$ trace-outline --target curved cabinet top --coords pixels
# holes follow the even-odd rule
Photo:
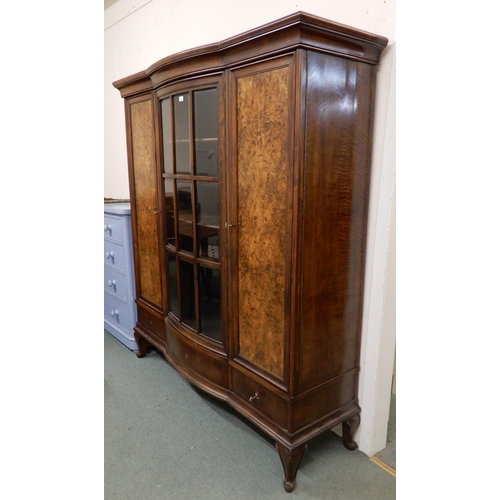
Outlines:
[[[312,49],[371,64],[378,64],[381,53],[388,43],[387,38],[362,31],[302,12],[299,12],[217,43],[206,45],[165,57],[151,66],[146,70],[114,82],[113,85],[120,90],[122,97],[129,97],[146,92],[188,76],[200,76],[209,72],[220,71],[245,62],[276,55],[299,48]]]

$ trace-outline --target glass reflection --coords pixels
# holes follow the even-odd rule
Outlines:
[[[176,255],[170,252],[167,252],[167,256],[169,279],[170,301],[170,309],[176,317],[180,318],[179,310],[178,293],[178,281],[177,270]]]
[[[217,341],[222,341],[222,334],[221,313],[220,272],[218,269],[214,269],[200,265],[198,269],[199,296],[200,306],[200,321],[201,333]]]
[[[174,214],[173,187],[173,180],[168,178],[164,180],[165,188],[165,208],[166,240],[167,244],[175,247],[175,237]]]
[[[193,224],[192,201],[192,185],[190,181],[183,181],[179,180],[176,182],[177,186],[177,198],[178,220],[179,242],[179,249],[192,253],[193,251]]]
[[[176,173],[191,173],[190,150],[190,131],[189,108],[189,93],[174,96],[174,119],[175,141],[176,165]]]
[[[197,206],[197,222],[204,225],[217,227],[219,226],[219,207],[218,184],[217,182],[211,182],[197,181],[196,184]]]
[[[194,266],[190,263],[180,259],[180,269],[181,291],[182,314],[181,321],[192,328],[196,330],[196,318],[195,295]]]
[[[218,183],[198,181],[196,183],[197,207],[197,226],[198,248],[198,255],[215,261],[219,261],[219,215],[218,192]]]
[[[173,153],[172,142],[171,105],[171,101],[170,97],[162,100],[161,104],[162,110],[163,147],[164,155],[164,171],[167,175],[173,173]]]
[[[195,167],[197,175],[218,176],[218,124],[217,101],[217,93],[216,89],[210,89],[208,90],[196,91],[193,96],[194,108],[195,156]]]

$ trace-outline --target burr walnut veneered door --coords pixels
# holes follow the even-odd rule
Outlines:
[[[231,176],[232,200],[230,227],[233,243],[237,247],[233,288],[234,308],[237,312],[235,329],[235,359],[284,381],[286,377],[286,365],[287,333],[288,329],[286,291],[290,278],[286,265],[290,260],[290,247],[287,237],[290,213],[290,187],[292,180],[290,137],[293,131],[293,56],[285,56],[233,71],[231,77],[232,102],[234,115],[232,133],[233,151]]]
[[[160,216],[157,182],[155,148],[155,138],[153,116],[153,105],[150,93],[146,96],[130,100],[128,108],[129,132],[129,157],[133,163],[131,183],[133,215],[135,219],[134,230],[134,245],[136,268],[137,298],[160,312],[163,308],[163,303],[160,254],[159,256]]]

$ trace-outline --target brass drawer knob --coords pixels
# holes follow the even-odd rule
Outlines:
[[[249,400],[250,403],[253,404],[254,400],[259,400],[259,394],[257,393],[255,393],[255,395],[250,397]]]

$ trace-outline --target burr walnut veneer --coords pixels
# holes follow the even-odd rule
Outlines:
[[[227,402],[275,441],[284,469],[284,488],[292,492],[298,467],[310,439],[342,422],[344,444],[349,450],[358,447],[352,437],[360,421],[358,399],[359,356],[375,82],[379,58],[388,40],[300,12],[227,40],[166,57],[142,72],[113,83],[125,100],[138,318],[135,335],[141,358],[152,344],[180,374],[208,393]]]

